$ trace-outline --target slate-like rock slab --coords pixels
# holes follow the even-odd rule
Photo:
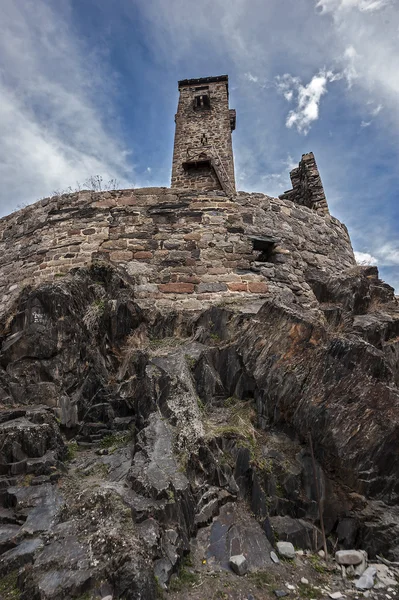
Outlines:
[[[91,570],[53,570],[46,572],[37,584],[41,594],[41,598],[51,600],[58,600],[75,597],[85,592],[89,585],[93,574]]]
[[[371,589],[374,585],[374,578],[377,572],[376,568],[374,566],[370,566],[365,570],[363,574],[355,583],[356,589],[366,590]]]
[[[270,556],[272,560],[275,564],[278,564],[280,562],[278,557],[276,553],[273,550],[271,553],[270,551]]]
[[[207,559],[218,565],[225,570],[229,570],[230,557],[242,554],[247,558],[249,571],[263,569],[273,564],[270,555],[272,547],[260,525],[256,520],[248,515],[242,515],[234,503],[228,503],[220,508],[220,513],[208,528],[200,529],[199,537],[200,543],[204,545],[204,553]]]
[[[374,587],[378,589],[386,587],[394,587],[398,585],[394,572],[386,565],[382,564],[374,564],[369,567],[375,567],[376,571],[377,578],[377,582]]]
[[[1,556],[0,567],[0,577],[1,577],[24,565],[33,561],[33,558],[36,552],[43,547],[43,541],[39,538],[30,539],[24,540],[17,546],[6,552]]]
[[[20,530],[20,526],[11,524],[6,525],[2,525],[0,528],[0,554],[4,553],[12,548],[16,545],[16,537]]]
[[[139,493],[157,499],[161,497],[167,497],[167,492],[170,488],[174,490],[183,490],[188,487],[188,480],[178,467],[173,451],[173,439],[172,432],[159,415],[154,413],[150,417],[148,426],[138,435],[138,444],[142,449],[135,454],[128,476],[134,490]]]
[[[313,525],[302,519],[295,519],[287,515],[283,516],[274,516],[269,519],[277,538],[281,541],[291,542],[296,547],[302,549],[309,549],[316,551],[320,549],[323,544],[321,531]]]
[[[48,485],[46,492],[36,506],[29,512],[28,517],[21,529],[22,532],[32,535],[38,532],[47,531],[55,521],[65,502],[55,486]],[[42,488],[46,486],[38,486]]]

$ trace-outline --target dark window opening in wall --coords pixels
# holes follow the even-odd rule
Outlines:
[[[199,91],[209,90],[209,86],[199,86],[201,87],[196,87],[195,90],[196,92]]]
[[[259,253],[255,260],[258,262],[272,262],[273,257],[274,249],[279,240],[271,236],[251,237],[250,239],[252,242],[254,251]]]
[[[208,94],[203,94],[195,96],[194,101],[194,109],[196,110],[209,109],[210,107],[210,98]]]
[[[187,171],[194,171],[204,169],[211,169],[211,164],[209,159],[204,157],[198,157],[198,159],[197,160],[187,161],[182,164],[183,168]]]

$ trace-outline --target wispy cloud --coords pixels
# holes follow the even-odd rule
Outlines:
[[[374,12],[392,4],[394,0],[319,0],[316,5],[322,12],[345,11],[356,9],[363,12]]]
[[[376,116],[380,113],[383,108],[383,106],[384,105],[380,104],[379,105],[375,107],[375,108],[371,110],[371,114],[372,116]]]
[[[399,244],[396,242],[388,242],[378,249],[378,254],[380,263],[386,266],[399,266]]]
[[[259,81],[259,78],[251,73],[250,72],[246,72],[245,74],[244,72],[244,76],[249,82],[256,83]]]
[[[298,161],[295,162],[291,155],[288,155],[286,159],[280,161],[278,165],[279,169],[274,172],[268,173],[261,176],[261,181],[265,189],[269,190],[269,193],[273,193],[277,195],[281,193],[286,190],[289,186],[289,174],[291,170],[298,166]]]
[[[2,182],[0,197],[0,213],[8,212],[10,199],[13,203],[33,201],[39,197],[85,180],[88,176],[98,174],[106,180],[116,177],[123,185],[129,176],[128,154],[118,135],[118,123],[112,112],[111,91],[113,87],[112,74],[105,66],[101,56],[93,56],[72,31],[69,25],[68,0],[55,13],[51,2],[24,0],[2,0],[2,34],[0,38],[0,175]]]
[[[295,127],[299,133],[307,135],[313,122],[319,118],[319,108],[321,97],[327,93],[327,84],[341,78],[341,75],[334,74],[332,71],[322,70],[315,74],[307,85],[303,85],[299,77],[293,77],[288,74],[276,77],[276,83],[278,91],[283,94],[286,100],[290,101],[295,97],[297,105],[295,109],[291,110],[288,115],[286,121],[286,126],[289,128]]]
[[[399,80],[397,66],[397,58],[399,50],[399,17],[397,0],[315,0],[315,6],[321,9],[319,19],[323,20],[324,25],[333,25],[334,36],[331,40],[330,55],[341,57],[337,61],[338,68],[346,78],[354,100],[364,108],[371,102],[376,106],[374,117],[385,107],[386,118],[399,130],[399,108],[397,100],[399,93]]]
[[[343,74],[347,81],[349,89],[351,88],[354,82],[358,77],[358,73],[355,65],[357,57],[358,59],[358,54],[354,47],[351,45],[345,49],[343,56],[343,61],[345,64],[343,71]]]

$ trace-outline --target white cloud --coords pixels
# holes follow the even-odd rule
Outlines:
[[[377,116],[381,111],[383,108],[384,107],[380,104],[370,112],[372,116]]]
[[[393,242],[389,242],[377,250],[380,263],[386,266],[399,266],[399,244]]]
[[[377,265],[378,263],[378,259],[369,253],[367,252],[362,252],[354,251],[356,262],[361,265]]]
[[[373,248],[370,252],[360,252],[356,251],[354,252],[356,260],[359,264],[377,264],[386,267],[394,267],[399,266],[399,245],[394,242],[388,242],[382,246]]]
[[[345,64],[345,66],[343,70],[343,74],[347,81],[349,89],[351,88],[354,82],[358,77],[358,73],[356,69],[356,61],[359,56],[357,52],[354,47],[351,45],[346,48],[343,56],[343,60]]]
[[[277,88],[289,102],[296,93],[297,107],[289,112],[286,121],[287,128],[296,127],[299,133],[306,135],[309,131],[312,123],[319,118],[319,106],[321,98],[327,91],[327,84],[340,78],[341,74],[335,74],[331,71],[322,70],[316,75],[315,75],[307,85],[303,85],[298,77],[293,77],[288,74],[276,77]]]
[[[251,82],[256,83],[260,80],[259,79],[257,76],[252,75],[252,73],[248,72],[244,74],[244,76],[247,80]]]
[[[371,102],[376,106],[374,117],[385,107],[384,116],[393,134],[399,139],[397,133],[399,129],[399,106],[397,100],[399,93],[399,79],[397,65],[397,58],[399,51],[399,42],[398,33],[399,16],[397,0],[315,0],[315,6],[322,9],[320,18],[324,25],[332,25],[334,34],[330,44],[330,55],[332,60],[335,55],[340,57],[336,62],[339,69],[346,78],[351,89],[351,99],[356,101],[363,107]]]
[[[370,126],[372,122],[373,121],[366,121],[362,120],[360,124],[361,129],[362,128],[366,128]]]
[[[65,1],[55,12],[45,0],[41,2],[2,0],[2,33],[0,41],[0,176],[2,183],[0,194],[0,214],[8,212],[18,203],[33,201],[56,190],[81,183],[91,175],[100,175],[107,181],[115,177],[123,186],[129,176],[128,154],[119,138],[117,120],[113,117],[111,96],[114,85],[113,76],[99,56],[92,56],[69,29],[69,2]],[[102,118],[107,115],[107,126]]]
[[[374,12],[392,4],[394,0],[319,0],[316,5],[316,8],[320,8],[322,12],[329,12],[350,10],[355,8],[363,12]]]

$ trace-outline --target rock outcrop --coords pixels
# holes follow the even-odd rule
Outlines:
[[[152,598],[172,584],[191,548],[200,552],[206,568],[228,570],[231,557],[243,557],[249,574],[271,567],[277,540],[317,553],[324,544],[317,501],[319,492],[328,549],[360,549],[396,562],[399,558],[398,470],[399,428],[399,309],[392,288],[379,280],[376,268],[356,266],[346,229],[332,217],[257,194],[238,194],[234,202],[221,195],[199,195],[163,190],[140,190],[95,195],[87,193],[44,201],[0,221],[3,248],[0,374],[0,575],[12,573],[21,598]],[[15,254],[23,239],[25,248],[18,259]],[[315,470],[308,440],[314,446]]]

